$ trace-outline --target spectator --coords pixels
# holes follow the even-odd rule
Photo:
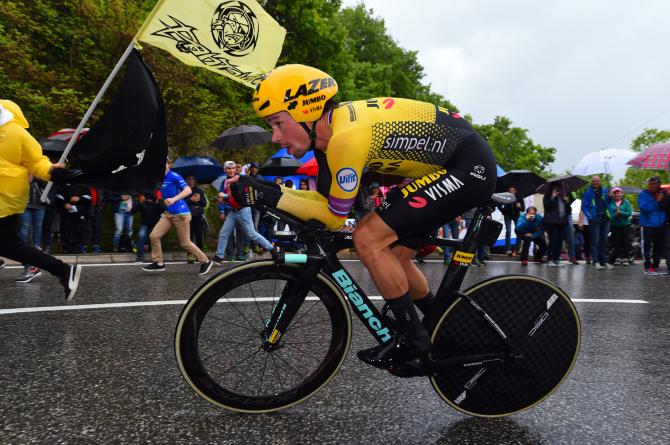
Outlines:
[[[528,265],[529,248],[532,242],[536,245],[537,250],[534,254],[534,261],[537,263],[545,263],[543,257],[547,247],[544,237],[543,217],[537,213],[537,209],[533,206],[529,206],[525,213],[520,216],[515,226],[517,237],[522,242],[521,253],[521,262],[523,266]]]
[[[242,163],[239,161],[235,161],[235,174],[237,175],[241,175],[242,173]]]
[[[29,125],[18,105],[8,100],[0,100],[0,131],[3,136],[0,140],[0,163],[2,167],[2,175],[0,175],[0,256],[43,269],[58,277],[64,289],[66,301],[71,301],[77,289],[81,273],[81,265],[69,265],[23,242],[19,236],[20,214],[24,212],[28,201],[29,191],[29,174],[46,181],[55,175],[54,170],[64,168],[63,164],[52,164],[46,156],[42,155],[41,145],[26,131]]]
[[[190,227],[191,215],[184,198],[190,195],[192,191],[188,185],[180,175],[170,170],[170,163],[168,159],[165,170],[166,175],[161,188],[161,193],[166,210],[150,234],[152,263],[142,269],[149,272],[165,270],[162,252],[161,239],[169,230],[173,224],[177,232],[177,238],[181,247],[195,256],[200,263],[199,275],[207,274],[210,270],[213,263],[190,239]]]
[[[624,197],[621,187],[613,187],[611,190],[613,197],[610,203],[610,214],[612,215],[611,230],[614,246],[610,258],[610,264],[619,264],[628,266],[631,247],[629,231],[630,232],[632,209],[630,202]]]
[[[309,184],[307,180],[305,179],[301,179],[299,185],[299,190],[309,190]]]
[[[664,237],[665,243],[665,250],[666,270],[663,274],[670,274],[670,189],[665,189],[665,195],[662,199],[661,204],[665,211]]]
[[[91,197],[89,187],[77,184],[64,183],[59,185],[55,196],[61,212],[60,225],[61,223],[61,240],[65,253],[86,253],[87,249],[86,245],[88,238],[88,217],[90,210]]]
[[[589,222],[590,240],[590,248],[594,269],[599,270],[607,268],[611,270],[612,266],[607,264],[608,248],[607,239],[609,231],[609,227],[611,216],[609,208],[610,200],[607,188],[601,185],[601,180],[599,176],[593,176],[591,180],[591,185],[582,195],[582,210]]]
[[[250,206],[237,209],[233,209],[228,213],[220,230],[218,243],[216,253],[213,260],[215,263],[220,264],[224,261],[224,257],[229,238],[236,227],[238,230],[238,236],[245,235],[250,241],[259,245],[266,251],[270,251],[274,246],[254,229]],[[224,180],[221,187],[222,191],[216,197],[222,202],[229,199],[226,191],[228,182],[235,179],[239,175],[234,175],[234,170],[228,166],[230,161],[224,164],[224,169],[229,178]],[[240,256],[240,251],[238,251],[238,258],[245,258]]]
[[[258,179],[262,179],[258,172],[259,171],[259,167],[257,163],[253,162],[249,164],[248,176],[253,177]]]
[[[30,179],[29,200],[26,208],[21,217],[21,223],[20,236],[23,242],[36,248],[41,250],[42,226],[45,212],[46,204],[41,201],[41,196],[46,183],[34,177]],[[23,264],[24,269],[20,276],[14,281],[19,282],[28,283],[41,274],[40,268],[27,264]]]
[[[133,212],[140,212],[140,225],[137,236],[137,253],[136,262],[143,262],[144,260],[145,243],[147,239],[147,235],[151,233],[153,229],[160,219],[163,209],[156,196],[148,195],[147,196],[140,194],[138,197],[138,202],[137,206],[133,208]]]
[[[574,265],[580,265],[576,258],[575,239],[575,233],[574,222],[572,216],[572,207],[568,215],[568,223],[566,226],[566,232],[564,236],[567,242],[568,258],[569,262]],[[571,205],[576,200],[577,196],[576,192],[572,192],[568,195]]]
[[[199,249],[203,251],[203,240],[207,225],[205,211],[208,205],[208,201],[204,192],[198,185],[196,178],[192,175],[185,178],[192,192],[186,199],[187,204],[192,218],[190,224],[190,237]],[[195,258],[189,253],[187,257],[190,263],[194,262]]]
[[[276,176],[274,180],[275,183],[279,185],[283,185],[283,181],[282,177],[278,176]]]
[[[373,211],[378,207],[382,205],[385,199],[383,193],[381,192],[379,183],[373,182],[370,186],[370,193],[367,199],[365,208],[368,213]]]
[[[571,212],[570,207],[571,202],[566,194],[562,192],[560,185],[553,185],[548,194],[544,196],[543,203],[545,212],[543,219],[544,226],[547,231],[549,238],[548,266],[555,267],[561,266],[560,259],[562,243],[566,232],[566,227],[568,224],[568,214]]]
[[[462,217],[458,216],[453,220],[449,222],[443,226],[443,234],[445,238],[459,239],[459,230]],[[448,265],[450,262],[452,257],[449,246],[444,246],[443,259],[443,264]]]
[[[290,179],[289,179],[284,183],[285,187],[292,189],[294,188],[294,182]]]
[[[590,234],[588,218],[584,214],[583,210],[580,208],[578,220],[578,224],[577,228],[582,239],[582,243],[584,258],[587,265],[591,264],[590,245],[591,247],[590,238]]]
[[[663,254],[664,240],[664,226],[666,218],[666,214],[660,203],[665,199],[665,193],[660,189],[661,181],[659,177],[655,176],[648,180],[647,189],[642,191],[638,197],[638,204],[640,211],[640,221],[643,252],[644,268],[644,273],[648,275],[659,275],[659,265]]]
[[[114,216],[115,230],[113,236],[113,248],[115,252],[128,251],[132,251],[133,210],[135,203],[130,195],[117,195],[111,195],[110,199],[113,205],[112,210]]]
[[[92,252],[96,254],[101,253],[100,243],[103,214],[104,204],[105,206],[104,194],[96,188],[90,188],[91,201],[89,217],[91,230],[91,234]]]
[[[525,207],[522,197],[517,196],[517,190],[515,186],[510,186],[507,191],[509,193],[515,195],[516,199],[515,203],[499,204],[498,208],[501,212],[503,214],[505,226],[505,253],[508,255],[513,256],[518,252],[519,242],[520,241],[517,237],[514,247],[511,246],[512,224],[517,222],[521,214],[524,211]]]

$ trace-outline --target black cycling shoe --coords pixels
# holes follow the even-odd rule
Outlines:
[[[412,344],[410,340],[402,334],[397,334],[394,340],[375,347],[359,351],[357,355],[359,359],[368,364],[377,368],[389,371],[390,373],[399,377],[411,377],[428,375],[424,368],[424,360],[431,345],[428,344],[418,347]]]

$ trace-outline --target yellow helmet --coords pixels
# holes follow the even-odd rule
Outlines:
[[[334,79],[326,73],[316,68],[298,64],[279,66],[269,72],[257,85],[253,94],[252,105],[255,112],[258,116],[263,117],[282,111],[287,111],[295,121],[300,122],[316,121],[322,116],[326,102],[338,92],[338,86]]]

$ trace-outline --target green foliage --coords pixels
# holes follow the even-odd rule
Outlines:
[[[0,10],[0,52],[4,56],[0,68],[0,97],[12,99],[19,103],[31,124],[31,132],[39,138],[61,128],[76,126],[119,58],[157,0],[3,0]],[[319,67],[337,79],[340,89],[337,100],[349,100],[380,96],[393,96],[428,101],[457,112],[458,108],[423,82],[424,72],[415,52],[401,48],[388,33],[385,23],[362,5],[341,9],[341,0],[267,0],[262,5],[288,32],[278,64],[301,63]],[[163,51],[146,45],[142,52],[160,87],[166,106],[169,144],[172,155],[192,154],[213,156],[220,160],[232,159],[262,161],[276,149],[269,144],[246,152],[222,152],[209,148],[209,144],[227,127],[249,123],[261,124],[249,106],[250,90],[227,78],[183,64]],[[542,173],[553,159],[555,150],[534,144],[524,129],[512,127],[508,118],[500,117],[492,124],[477,126],[489,140],[503,169],[525,168]],[[113,94],[108,93],[91,120],[100,116]]]
[[[657,143],[666,142],[670,141],[670,130],[660,130],[653,128],[645,128],[640,135],[633,140],[631,144],[631,150],[639,152],[643,151],[651,145]]]
[[[539,144],[535,144],[528,135],[528,130],[512,126],[512,122],[509,118],[502,116],[497,116],[492,124],[474,125],[475,129],[488,140],[499,165],[506,171],[514,169],[523,169],[532,171],[546,177],[553,176],[548,169],[550,163],[554,161],[556,149],[551,147],[545,147]]]

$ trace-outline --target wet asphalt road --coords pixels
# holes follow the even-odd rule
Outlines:
[[[667,444],[670,436],[670,365],[669,350],[670,277],[644,277],[640,265],[608,271],[595,271],[585,266],[567,266],[556,270],[532,264],[526,272],[553,281],[574,298],[641,299],[649,304],[599,303],[576,303],[582,322],[582,350],[572,374],[553,396],[530,411],[502,419],[471,418],[453,410],[435,394],[427,379],[399,379],[358,362],[354,352],[375,342],[356,320],[352,348],[341,370],[328,387],[301,405],[271,415],[241,415],[220,410],[197,396],[180,376],[173,354],[173,333],[181,305],[165,305],[3,314],[2,309],[62,305],[62,291],[54,278],[46,274],[28,285],[12,282],[20,269],[8,268],[0,272],[0,389],[0,443],[262,443],[285,444],[320,443],[417,443],[464,444],[468,443],[559,444],[571,443]],[[165,274],[145,275],[138,265],[86,267],[74,305],[186,299],[205,278],[196,275],[196,265],[169,265]],[[490,262],[487,267],[470,270],[466,286],[489,276],[523,271],[518,263]],[[368,295],[379,295],[358,261],[344,263]],[[434,287],[444,271],[441,262],[422,265]]]

